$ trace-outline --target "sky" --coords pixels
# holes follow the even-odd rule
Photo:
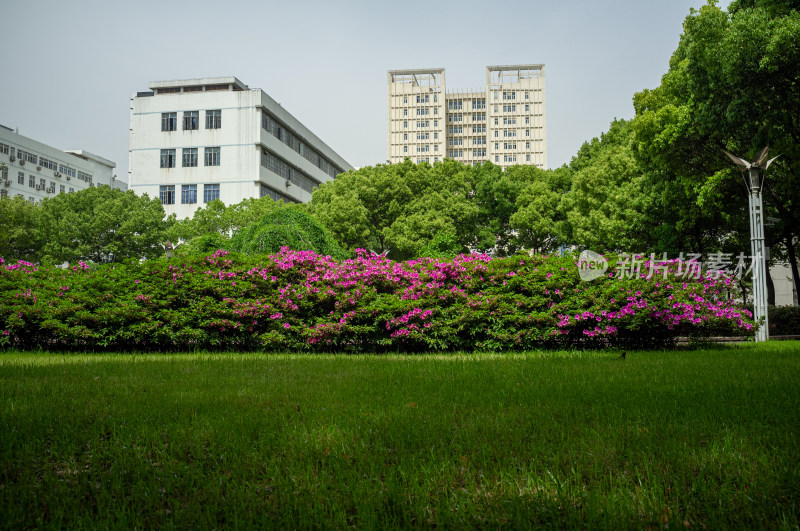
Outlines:
[[[82,149],[115,161],[119,178],[127,181],[131,95],[148,89],[150,81],[235,75],[251,88],[261,88],[356,168],[385,162],[387,155],[386,70],[445,67],[448,90],[484,88],[486,65],[545,64],[548,168],[568,163],[584,142],[602,134],[614,119],[633,117],[632,95],[641,90],[658,86],[680,37],[684,18],[705,0],[525,0],[504,2],[468,1],[310,1],[280,2],[208,1],[29,0],[4,3],[0,10],[0,44],[5,61],[0,83],[0,123],[38,141],[63,149]],[[729,0],[718,3],[726,9]]]

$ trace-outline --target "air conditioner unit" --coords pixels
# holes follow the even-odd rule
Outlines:
[[[41,171],[42,167],[41,166],[37,166],[37,171]]]
[[[50,188],[46,190],[48,191],[46,192],[53,194],[51,193],[55,193],[55,188]]]
[[[9,162],[15,162],[16,160],[15,156],[13,155],[11,155],[9,160],[11,161]]]
[[[60,178],[61,176],[61,175],[57,170],[56,172],[55,170],[54,175],[56,178]]]
[[[25,161],[24,159],[20,159],[19,162],[20,166],[24,166],[25,165]]]
[[[71,178],[68,174],[66,177],[66,180],[71,180]]]
[[[285,181],[285,186],[288,188],[290,185],[290,181],[291,180],[287,179]]]
[[[44,187],[40,184],[35,186],[36,190],[43,190]]]

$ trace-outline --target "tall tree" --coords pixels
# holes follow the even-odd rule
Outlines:
[[[652,245],[650,226],[647,213],[653,200],[650,190],[646,188],[643,173],[634,155],[633,148],[633,130],[629,121],[615,120],[607,132],[583,145],[569,166],[573,172],[570,191],[564,195],[560,207],[562,214],[566,219],[564,236],[570,243],[599,251],[639,251]]]
[[[163,254],[162,244],[165,240],[168,222],[164,219],[165,213],[159,199],[150,199],[147,195],[139,196],[130,190],[124,192],[105,186],[98,186],[68,194],[63,194],[43,200],[41,206],[40,231],[44,244],[42,253],[44,262],[56,263],[89,260],[96,262],[117,262],[129,259],[151,258]]]
[[[38,262],[42,244],[38,228],[40,213],[40,207],[19,196],[12,198],[0,198],[0,256],[7,260],[24,260],[34,262]]]
[[[660,212],[676,229],[675,233],[689,235],[700,251],[719,248],[737,251],[732,247],[744,241],[740,233],[749,233],[746,190],[738,173],[722,155],[722,147],[746,158],[753,158],[764,145],[783,156],[768,171],[765,198],[767,213],[780,221],[767,232],[773,242],[783,242],[796,284],[798,280],[796,243],[800,230],[800,104],[800,16],[795,0],[740,0],[732,3],[730,15],[720,9],[712,2],[687,16],[679,45],[672,57],[669,70],[656,90],[639,92],[634,98],[637,153],[653,179],[653,185],[661,194]]]

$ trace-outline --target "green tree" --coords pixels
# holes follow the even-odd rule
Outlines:
[[[42,245],[42,241],[38,228],[40,213],[40,207],[18,196],[13,198],[0,198],[0,256],[7,260],[24,260],[34,262],[39,260]]]
[[[399,164],[367,167],[338,176],[335,180],[322,185],[314,191],[310,205],[310,212],[330,229],[335,238],[351,250],[359,247],[380,252],[389,251],[393,259],[413,258],[437,234],[444,231],[459,235],[459,243],[467,247],[475,238],[475,229],[478,210],[474,199],[475,193],[474,176],[472,168],[449,160],[432,165],[425,163],[415,164],[407,160]]]
[[[312,250],[321,255],[328,255],[338,259],[346,258],[347,254],[334,239],[327,230],[300,205],[293,205],[288,207],[275,210],[266,214],[262,219],[249,225],[233,237],[230,242],[231,250],[251,254],[270,254],[277,253],[283,247],[287,247],[293,250]]]
[[[712,2],[687,16],[679,45],[670,62],[670,68],[657,89],[644,91],[634,96],[637,154],[652,178],[652,186],[662,198],[658,212],[675,234],[686,235],[700,253],[718,249],[737,252],[749,233],[746,192],[741,177],[721,152],[722,147],[751,160],[764,145],[770,145],[773,154],[783,155],[768,171],[765,204],[768,215],[780,219],[776,226],[767,230],[768,244],[783,244],[797,285],[797,249],[795,245],[800,227],[800,120],[800,15],[796,1],[776,0],[739,0],[731,4],[729,13],[724,12]]]
[[[549,252],[556,249],[563,241],[562,236],[565,231],[566,218],[561,207],[562,200],[570,189],[574,173],[565,165],[553,170],[542,170],[532,167],[509,168],[509,171],[524,169],[533,175],[534,181],[525,187],[518,196],[516,202],[517,211],[510,216],[510,225],[516,231],[515,242],[518,247],[540,253]]]
[[[105,186],[98,186],[72,193],[44,199],[41,205],[40,232],[44,243],[42,254],[43,261],[54,263],[88,260],[96,262],[117,262],[129,259],[152,258],[163,254],[162,244],[165,240],[168,226],[162,205],[158,199],[150,199],[147,195],[139,196],[130,190],[124,192]]]
[[[642,170],[636,160],[633,150],[633,131],[629,122],[624,120],[614,120],[608,132],[582,146],[569,168],[573,171],[570,190],[563,197],[559,210],[566,220],[562,231],[564,239],[575,245],[601,251],[627,251],[642,250],[649,245],[649,224],[646,216],[652,197],[646,186]]]

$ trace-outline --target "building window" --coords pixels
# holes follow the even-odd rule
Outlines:
[[[530,162],[530,155],[528,155],[530,154],[526,155],[526,162]]]
[[[434,132],[434,139],[438,139],[438,132]]]
[[[177,113],[174,112],[170,113],[161,113],[161,131],[175,131],[177,128]]]
[[[4,143],[0,143],[0,154],[4,154],[8,155],[9,153],[9,147],[8,145]]]
[[[499,162],[499,157],[497,154],[495,157],[495,162]]]
[[[38,157],[31,153],[24,151],[20,149],[17,149],[17,156],[21,162],[30,162],[37,165]]]
[[[24,185],[24,173],[22,172],[18,172],[18,184],[23,185]],[[7,168],[4,168],[4,171],[7,171]]]
[[[65,185],[59,185],[59,193],[61,194],[65,193]]]
[[[403,136],[403,140],[406,141],[407,139],[407,135],[408,137],[407,133],[404,133]]]
[[[525,104],[525,111],[528,112],[529,112],[530,108],[530,105],[529,104]],[[527,96],[527,93],[526,94]]]
[[[408,114],[408,110],[409,109],[405,108],[403,110],[403,116],[407,116]]]
[[[162,149],[160,159],[160,168],[174,168],[176,164],[176,149]]]
[[[530,141],[526,141],[526,150],[530,150]]]
[[[525,99],[529,99],[529,92],[526,91],[525,94]],[[526,109],[527,111],[527,107],[526,105]]]
[[[403,127],[406,128],[408,127],[408,121],[403,121]]]
[[[499,133],[496,129],[494,132],[494,137],[497,138],[499,137]]]
[[[181,204],[197,204],[197,185],[182,185],[181,190]]]
[[[55,162],[49,160],[43,157],[39,157],[39,165],[45,168],[56,171],[58,166]]]
[[[220,199],[220,184],[204,184],[204,203],[207,203],[211,201]]]
[[[530,137],[528,136],[530,136],[530,131],[528,128],[526,131],[526,136]]]
[[[170,205],[175,204],[175,185],[170,185],[168,186],[160,186],[160,200],[162,204],[166,205]]]
[[[29,175],[29,181],[28,183],[29,187],[34,188],[35,188],[36,184],[35,180],[35,176],[31,175]]]
[[[74,188],[72,187],[69,188],[69,193],[74,193]]]
[[[204,162],[205,166],[220,166],[220,147],[206,147],[205,150],[205,160]]]
[[[206,110],[206,129],[221,129],[221,110]]]
[[[198,163],[197,156],[198,158],[197,148],[184,148],[182,151],[182,167],[197,167]]]
[[[183,130],[197,130],[199,126],[199,111],[184,111],[183,116]]]
[[[438,119],[437,119],[435,120],[434,121],[434,128],[438,128]]]
[[[403,152],[406,153],[408,152],[408,147],[409,146],[405,145],[403,147]]]

